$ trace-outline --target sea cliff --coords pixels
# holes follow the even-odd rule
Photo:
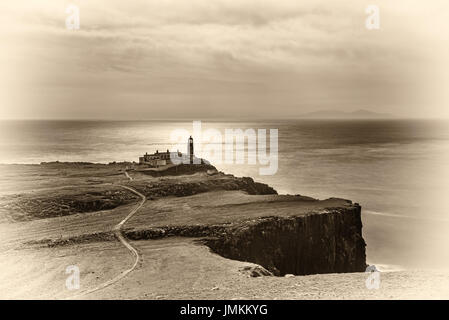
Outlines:
[[[229,259],[255,263],[270,271],[260,273],[281,276],[288,274],[301,275],[325,273],[364,272],[366,265],[365,243],[362,234],[361,207],[348,200],[331,198],[324,201],[297,195],[280,195],[271,187],[247,177],[238,177],[220,172],[210,165],[189,168],[185,166],[171,167],[167,173],[160,169],[156,174],[147,170],[129,170],[129,163],[108,165],[85,163],[47,163],[49,164],[8,166],[9,170],[21,176],[22,186],[17,186],[17,191],[1,196],[0,212],[10,223],[9,227],[13,229],[17,222],[29,222],[18,226],[26,226],[30,236],[23,242],[28,245],[54,247],[115,240],[113,227],[139,199],[129,188],[143,195],[146,201],[135,215],[123,227],[123,233],[129,240],[149,240],[174,237],[194,238],[196,243],[208,246],[212,252]],[[49,230],[43,229],[32,221],[44,221]],[[22,172],[33,176],[35,180],[27,180]]]
[[[365,242],[362,236],[361,210],[359,205],[348,208],[331,208],[323,212],[312,213],[300,216],[280,217],[269,217],[228,229],[223,235],[206,241],[207,245],[215,252],[227,258],[252,262],[261,265],[276,275],[283,275],[288,274],[301,275],[325,273],[358,272],[363,272],[366,267]]]

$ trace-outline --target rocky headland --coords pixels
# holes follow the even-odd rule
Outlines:
[[[167,170],[147,170],[125,163],[100,164],[84,163],[63,163],[55,162],[36,165],[2,165],[3,179],[0,185],[0,221],[2,248],[18,250],[66,250],[83,246],[100,246],[109,242],[117,243],[115,227],[140,200],[139,195],[145,198],[138,210],[121,228],[123,235],[138,247],[141,242],[183,239],[194,242],[195,246],[207,247],[212,254],[250,264],[237,269],[242,275],[263,276],[305,275],[327,273],[364,272],[366,267],[365,243],[362,236],[361,207],[348,200],[332,198],[324,201],[298,195],[280,195],[271,187],[247,177],[238,177],[220,172],[210,165],[183,165],[171,167]]]

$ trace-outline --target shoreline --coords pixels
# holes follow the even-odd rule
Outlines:
[[[113,165],[103,164],[57,163],[58,165],[32,165],[30,170],[20,171],[20,163],[8,177],[0,177],[0,186],[4,189],[13,186],[12,194],[23,194],[18,199],[39,203],[41,209],[47,197],[52,197],[52,207],[62,198],[77,199],[78,195],[88,195],[93,198],[79,200],[100,204],[96,196],[107,202],[112,194],[127,202],[125,195],[110,188],[117,183],[131,187],[146,196],[146,202],[123,227],[123,232],[143,258],[138,267],[117,283],[89,295],[84,298],[117,299],[222,299],[226,298],[263,299],[364,299],[424,297],[438,297],[446,294],[442,286],[449,281],[443,272],[427,270],[396,270],[380,264],[382,284],[380,290],[369,290],[365,287],[366,273],[361,269],[355,273],[330,273],[290,276],[290,264],[285,258],[292,257],[291,253],[275,257],[274,253],[289,248],[280,242],[279,231],[291,238],[286,243],[300,243],[311,252],[325,252],[331,249],[322,239],[347,239],[347,246],[352,242],[351,237],[337,235],[332,221],[339,216],[349,218],[347,209],[358,208],[348,200],[334,198],[319,200],[302,196],[278,195],[266,185],[259,184],[250,178],[238,178],[228,174],[199,172],[187,175],[152,177],[138,171],[129,171],[130,179],[116,166],[125,167],[127,162]],[[80,265],[83,289],[95,288],[130,267],[130,256],[113,236],[113,227],[134,208],[138,200],[130,198],[128,202],[110,208],[92,207],[96,210],[51,217],[38,216],[19,222],[0,220],[1,258],[0,269],[3,273],[0,283],[1,291],[11,293],[6,298],[32,298],[38,296],[50,298],[74,298],[73,293],[60,287],[65,280],[62,270],[69,264]],[[314,224],[328,227],[315,229],[318,242],[297,238],[307,215],[311,219],[308,223],[310,231]],[[39,270],[44,263],[50,268],[34,282],[27,282],[27,277]],[[18,275],[9,266],[26,261],[29,266]],[[328,262],[315,260],[309,267],[326,266]],[[358,222],[341,221],[346,226],[356,226]],[[341,251],[338,255],[348,262],[350,257]],[[280,267],[283,271],[277,276],[270,275]],[[249,256],[244,252],[260,252],[248,260]],[[48,291],[43,294],[39,290],[44,284]],[[261,231],[265,232],[265,240],[260,240]],[[331,220],[323,220],[326,213]],[[432,283],[432,289],[423,283]],[[1,197],[0,204],[4,204],[5,198]],[[142,285],[133,286],[136,280]],[[272,265],[283,261],[284,265]],[[84,203],[80,208],[88,209]],[[6,213],[0,205],[0,212]]]
[[[8,227],[18,229],[10,234],[10,240],[2,242],[13,244],[22,241],[25,249],[30,246],[37,250],[44,247],[52,248],[100,243],[109,239],[107,233],[96,240],[95,233],[109,231],[114,221],[108,212],[121,212],[137,201],[131,195],[117,189],[119,184],[128,187],[145,196],[146,202],[136,215],[131,218],[124,227],[126,237],[131,240],[156,241],[161,236],[207,239],[200,246],[208,245],[215,252],[232,259],[252,261],[261,265],[277,275],[292,273],[298,274],[361,271],[365,268],[365,246],[361,233],[360,207],[347,200],[333,198],[322,201],[302,196],[278,195],[274,189],[249,177],[238,177],[213,170],[210,165],[178,165],[176,170],[157,171],[163,175],[153,176],[144,170],[130,170],[126,176],[124,168],[130,163],[95,164],[84,162],[52,162],[36,165],[13,165],[15,171],[8,177],[2,176],[1,189],[5,189],[14,185],[16,190],[1,198],[0,212],[9,220]],[[307,256],[316,251],[322,251],[321,260],[311,264],[300,263],[301,269],[295,269],[296,262],[290,261],[292,256],[279,233],[281,229],[284,238],[288,234]],[[358,236],[338,234],[339,224],[350,226]],[[341,243],[335,247],[322,243],[320,235]],[[262,240],[260,248],[259,227],[270,239]],[[296,228],[304,228],[304,239],[297,238],[301,233]],[[244,243],[250,246],[236,256],[236,249],[241,252]],[[72,223],[83,226],[70,231]],[[287,250],[281,256],[273,256],[280,250]],[[313,238],[307,236],[308,229],[313,233]],[[243,241],[241,245],[234,245],[235,241]],[[330,253],[342,249],[341,254]],[[163,208],[163,216],[157,212]],[[294,259],[302,259],[302,253]],[[249,252],[257,254],[252,257]]]

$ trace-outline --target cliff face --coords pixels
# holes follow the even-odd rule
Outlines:
[[[199,172],[205,172],[208,170],[216,170],[216,168],[209,164],[197,164],[193,165],[185,164],[178,164],[180,165],[175,165],[165,168],[161,169],[155,168],[151,169],[151,168],[136,170],[142,173],[153,177],[176,176],[193,174]]]
[[[221,224],[202,224],[170,226],[129,228],[124,230],[126,237],[131,240],[146,240],[170,237],[186,237],[199,238],[198,241],[210,247],[212,251],[226,258],[259,264],[276,276],[282,276],[288,274],[302,275],[326,273],[363,272],[366,267],[365,242],[362,237],[361,206],[349,204],[343,207],[322,209],[316,212],[289,216],[268,216]],[[96,234],[86,235],[69,239],[45,239],[32,243],[51,247],[79,243],[110,240],[113,234],[105,232]]]
[[[261,265],[276,275],[281,275],[289,274],[302,275],[323,273],[364,272],[366,267],[365,242],[362,236],[361,207],[357,205],[346,208],[330,209],[322,213],[310,214],[301,216],[260,218],[248,224],[244,224],[227,229],[222,235],[216,238],[205,240],[206,244],[215,252],[227,258],[251,262]]]
[[[179,226],[165,226],[157,228],[149,228],[129,229],[125,231],[126,236],[132,240],[154,239],[173,236],[204,238],[199,241],[210,247],[212,251],[226,258],[259,264],[274,274],[280,276],[287,274],[303,275],[324,273],[365,272],[366,265],[365,242],[362,236],[361,207],[348,202],[345,206],[328,208],[294,215],[295,206],[291,207],[292,215],[256,217],[248,220],[212,225],[202,224]]]
[[[189,196],[202,193],[221,190],[225,191],[240,190],[244,191],[251,195],[258,195],[277,194],[276,190],[266,184],[255,182],[251,177],[236,177],[229,175],[220,174],[215,176],[210,177],[197,181],[188,182],[180,180],[173,181],[169,180],[148,183],[139,181],[128,184],[143,194],[148,198],[158,198],[172,196],[180,197]]]

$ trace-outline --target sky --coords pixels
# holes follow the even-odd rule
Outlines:
[[[0,119],[258,119],[295,118],[305,113],[326,109],[349,111],[360,109],[393,114],[400,117],[449,118],[449,2],[445,0],[348,0],[344,1],[298,0],[187,0],[102,0],[44,1],[14,0],[0,3]],[[369,30],[364,26],[368,15],[365,10],[369,4],[378,5],[380,14],[380,30]],[[78,5],[80,12],[80,30],[66,29],[66,9],[69,4]]]

